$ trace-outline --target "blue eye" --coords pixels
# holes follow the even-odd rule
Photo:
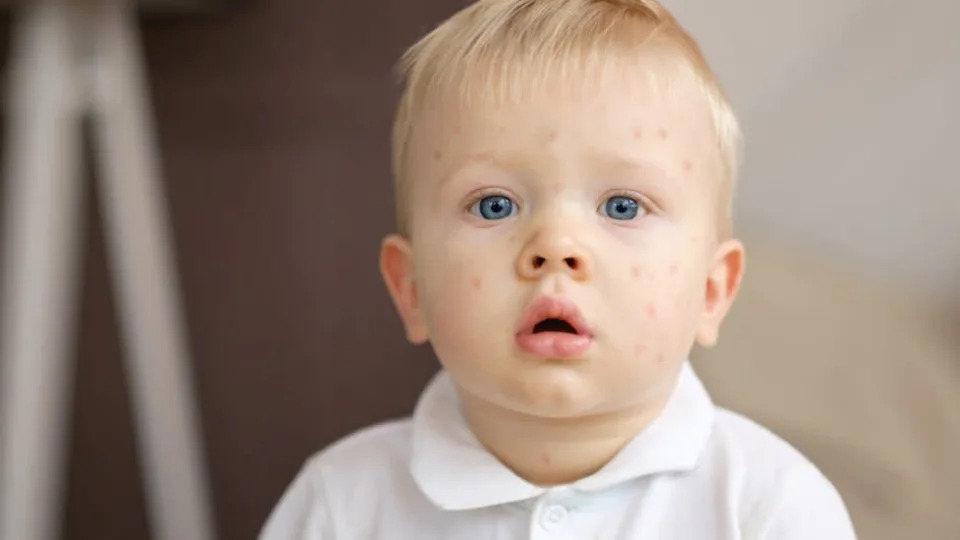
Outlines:
[[[601,210],[601,213],[613,219],[626,221],[635,219],[643,210],[639,202],[631,197],[621,196],[613,196],[606,200]]]
[[[502,195],[493,195],[484,197],[474,204],[470,212],[487,220],[500,220],[510,217],[516,213],[516,205],[510,198]]]

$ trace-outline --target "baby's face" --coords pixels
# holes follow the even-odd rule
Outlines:
[[[740,243],[717,241],[721,162],[706,106],[691,87],[679,86],[669,97],[640,76],[599,82],[576,96],[545,91],[513,104],[439,108],[421,117],[411,147],[410,243],[395,236],[385,242],[385,251],[393,249],[395,262],[384,263],[388,280],[403,251],[409,265],[409,293],[404,301],[403,279],[393,278],[392,290],[413,341],[428,340],[462,392],[491,404],[542,417],[570,417],[615,411],[655,401],[667,395],[696,338],[710,345],[739,279]]]

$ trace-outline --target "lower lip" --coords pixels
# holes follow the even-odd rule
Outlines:
[[[539,357],[557,359],[570,359],[582,357],[586,353],[592,342],[592,337],[585,335],[580,335],[558,332],[541,332],[539,333],[526,333],[517,335],[517,344],[525,351]]]

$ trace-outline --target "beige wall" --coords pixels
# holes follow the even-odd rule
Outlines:
[[[960,3],[953,0],[917,0],[907,3],[888,0],[816,0],[798,3],[781,0],[727,0],[719,3],[696,0],[665,0],[696,36],[727,86],[742,117],[748,141],[738,215],[742,223],[784,233],[859,272],[879,278],[928,300],[955,306],[960,304],[960,176],[956,163],[960,118],[960,37]]]

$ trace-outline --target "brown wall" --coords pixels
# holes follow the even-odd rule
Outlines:
[[[409,413],[424,382],[436,368],[430,350],[406,345],[376,268],[379,240],[393,225],[387,140],[396,93],[390,70],[395,58],[419,35],[463,3],[440,0],[398,0],[384,1],[252,0],[222,16],[196,19],[148,19],[143,28],[177,255],[190,332],[220,536],[225,539],[252,538],[305,458],[330,442],[364,425]],[[133,433],[99,218],[94,215],[87,233],[76,392],[64,537],[71,539],[148,539]],[[91,186],[87,201],[97,210]]]

